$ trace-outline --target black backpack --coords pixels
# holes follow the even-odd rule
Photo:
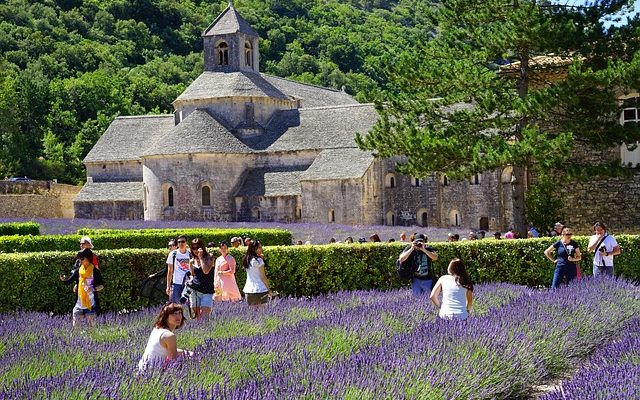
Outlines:
[[[415,257],[412,253],[403,263],[398,258],[396,261],[396,270],[399,278],[402,280],[412,279],[415,273],[418,269],[418,265],[415,261]]]

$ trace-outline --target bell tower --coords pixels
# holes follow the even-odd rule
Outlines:
[[[204,53],[205,71],[220,72],[237,72],[242,71],[259,73],[259,51],[258,47],[259,35],[239,14],[230,2],[227,7],[205,30],[202,35],[204,43]]]

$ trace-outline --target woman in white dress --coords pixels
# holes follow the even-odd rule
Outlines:
[[[456,258],[449,263],[448,270],[448,274],[439,278],[431,293],[430,298],[433,303],[439,310],[439,317],[445,319],[466,319],[471,311],[473,300],[473,284],[469,276],[463,263],[460,259]],[[439,299],[442,292],[442,300]]]
[[[183,326],[185,321],[183,313],[183,306],[176,303],[168,303],[163,306],[157,318],[147,344],[146,348],[142,357],[138,364],[139,372],[144,372],[153,369],[164,369],[169,361],[173,360],[182,355],[191,354],[190,352],[177,348],[177,339],[174,331]]]

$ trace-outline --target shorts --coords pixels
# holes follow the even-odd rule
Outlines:
[[[74,318],[82,316],[95,316],[97,313],[96,308],[94,307],[90,310],[79,307],[81,306],[75,305],[72,312]]]
[[[268,292],[263,292],[259,293],[245,293],[248,305],[257,305],[264,304],[268,303],[269,299]]]
[[[213,304],[213,293],[202,293],[194,289],[191,289],[190,300],[191,307],[204,307],[211,308]]]

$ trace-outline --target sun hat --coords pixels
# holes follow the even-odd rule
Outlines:
[[[90,238],[91,237],[86,236],[82,236],[80,240],[80,244],[84,244],[87,243],[89,244],[91,249],[94,247]]]

